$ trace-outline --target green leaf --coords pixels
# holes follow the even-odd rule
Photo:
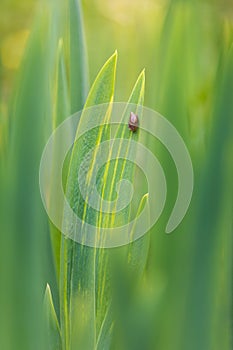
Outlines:
[[[63,237],[61,251],[61,296],[60,300],[61,304],[61,326],[63,342],[63,346],[66,350],[69,346],[72,348],[79,347],[84,349],[93,348],[96,342],[95,325],[95,256],[96,254],[95,249],[83,246]],[[72,151],[66,189],[66,195],[72,208],[79,216],[85,220],[90,216],[87,210],[86,202],[83,200],[81,194],[74,188],[78,188],[77,177],[77,171],[85,154],[93,147],[97,145],[102,140],[107,129],[100,127],[91,131],[79,141],[75,143]],[[83,113],[80,120],[80,124],[85,123],[85,108],[98,104],[111,102],[113,98],[115,82],[115,76],[117,57],[116,52],[106,63],[98,75],[94,83],[87,99]],[[93,223],[97,218],[93,217]],[[101,116],[96,117],[101,119]],[[65,221],[64,225],[68,224]]]
[[[113,318],[112,307],[111,303],[110,303],[106,312],[103,320],[101,326],[98,336],[96,346],[96,350],[107,350],[111,348],[112,339],[112,335],[114,323]]]
[[[104,282],[106,290],[102,291],[102,295],[105,295],[105,299],[102,297],[102,308],[105,312],[98,335],[96,350],[106,349],[110,350],[113,336],[114,323],[116,323],[125,329],[130,329],[130,325],[127,324],[127,320],[125,318],[126,311],[125,304],[125,299],[127,305],[134,290],[141,278],[146,264],[148,253],[150,236],[148,232],[145,236],[125,247],[122,247],[114,253],[111,249],[110,254],[114,254],[114,258],[112,261],[115,267],[110,273],[114,272],[114,291],[111,291],[111,297],[108,293],[108,283]],[[148,194],[145,194],[141,200],[137,211],[133,228],[131,234],[133,240],[134,230],[137,224],[137,218],[143,209],[148,198]],[[107,265],[108,261],[105,253],[105,257],[103,265]],[[116,314],[113,310],[116,310],[120,311]],[[97,273],[101,275],[101,274],[98,268]],[[107,308],[104,307],[104,302],[107,306]],[[99,286],[103,281],[100,280]],[[148,213],[148,222],[149,220],[149,211]],[[104,275],[102,274],[102,280]]]
[[[55,82],[54,86],[55,96],[53,116],[53,130],[69,116],[69,115],[78,111],[83,107],[85,99],[87,95],[88,81],[87,61],[81,4],[79,0],[68,0],[64,3],[59,3],[53,2],[53,6],[55,22],[53,29],[59,39],[58,48],[56,47],[57,43],[51,43],[57,50],[57,60]],[[59,281],[60,265],[61,232],[50,222],[51,241],[55,266],[57,277]],[[57,150],[53,156],[54,162],[59,156],[59,150]],[[65,162],[63,172],[67,177],[67,162]],[[56,181],[51,181],[51,187],[52,185],[55,189],[57,185]],[[68,63],[68,73],[66,68],[65,59]],[[52,178],[56,179],[55,174],[52,174]]]
[[[40,330],[42,322],[41,303],[41,285],[43,285],[44,268],[48,266],[45,252],[48,232],[47,227],[47,218],[42,206],[38,180],[38,173],[42,151],[47,136],[51,131],[51,92],[50,88],[53,74],[53,64],[55,57],[55,52],[51,46],[51,42],[56,42],[56,37],[50,27],[52,12],[50,6],[44,6],[43,15],[40,13],[31,34],[22,62],[10,112],[10,133],[8,153],[8,163],[5,169],[5,176],[7,180],[7,190],[6,204],[10,209],[6,217],[7,226],[6,230],[9,241],[9,248],[8,255],[9,261],[18,261],[14,266],[9,264],[8,271],[12,285],[9,289],[12,293],[9,298],[14,314],[10,315],[14,321],[9,329],[9,333],[14,335],[11,343],[13,347],[26,350],[30,349],[43,348],[43,336]],[[15,289],[15,280],[20,282]]]
[[[189,312],[187,316],[192,315],[185,330],[184,349],[191,339],[196,339],[194,343],[188,345],[190,350],[201,349],[212,349],[214,343],[217,348],[229,349],[232,341],[230,336],[232,327],[232,319],[229,311],[232,303],[232,266],[228,267],[228,259],[232,254],[232,197],[227,195],[233,191],[232,180],[233,171],[232,158],[227,159],[226,154],[231,154],[233,129],[233,102],[232,98],[233,80],[233,49],[232,46],[222,63],[219,76],[217,76],[216,83],[217,90],[215,103],[212,135],[208,154],[200,185],[198,207],[194,232],[195,241],[192,248],[194,253],[191,268],[192,279],[189,284],[188,297]],[[218,310],[226,310],[223,323],[222,315]],[[226,257],[220,264],[223,252]],[[219,299],[219,293],[225,297]],[[213,325],[213,317],[215,317],[215,322]]]
[[[97,314],[97,332],[99,332],[106,314],[110,297],[109,292],[109,283],[102,282],[104,277],[107,280],[111,279],[111,271],[109,271],[109,255],[113,251],[105,250],[104,249],[99,251],[98,256],[96,259],[97,263],[96,272],[97,270],[96,279],[98,287],[97,290],[97,297],[98,303],[96,312]],[[102,187],[102,198],[107,198],[110,202],[113,198],[113,195],[118,182],[125,178],[133,183],[133,181],[135,166],[131,163],[127,161],[127,154],[126,152],[124,159],[117,159],[110,165],[106,166],[104,174],[101,177]],[[134,87],[122,117],[122,121],[128,121],[130,113],[131,112],[137,113],[140,119],[142,115],[140,111],[140,106],[143,104],[145,84],[145,72],[143,71],[140,75]],[[112,214],[103,216],[99,214],[99,225],[102,227],[113,227],[120,224],[122,225],[129,222],[130,212],[130,206],[118,214]],[[139,138],[139,132],[134,134],[129,132],[128,125],[120,124],[111,136],[112,137],[123,139],[136,140]],[[120,251],[126,260],[127,252],[127,248],[120,248]],[[119,144],[119,151],[120,152],[122,144]],[[111,150],[109,156],[109,160],[111,160]]]
[[[161,218],[155,227],[151,236],[150,259],[150,268],[154,270],[156,265],[167,281],[168,286],[176,285],[176,291],[172,288],[168,288],[161,301],[162,308],[157,312],[159,341],[157,347],[166,349],[209,348],[205,343],[201,344],[209,335],[206,326],[206,313],[200,309],[201,303],[207,307],[210,300],[209,291],[203,292],[204,285],[210,285],[206,261],[213,239],[208,237],[206,243],[204,242],[209,230],[202,231],[202,222],[196,218],[196,213],[200,210],[206,214],[207,202],[210,198],[206,191],[214,175],[207,161],[210,157],[204,153],[208,145],[214,106],[212,106],[213,92],[219,85],[215,78],[221,46],[217,46],[215,42],[219,32],[219,18],[216,22],[215,11],[210,10],[204,13],[202,3],[195,1],[171,1],[168,8],[168,12],[164,22],[163,31],[159,41],[157,62],[154,66],[154,84],[156,88],[153,99],[153,106],[172,122],[183,137],[189,150],[196,153],[192,158],[195,170],[194,197],[186,217],[180,226],[169,239],[163,235],[165,223],[171,212],[177,193],[177,187],[173,162],[167,156],[160,145],[151,146],[156,154],[160,153],[160,159],[166,175],[168,189],[166,205]],[[207,165],[209,176],[203,190],[199,182],[198,176],[203,173],[203,168]],[[213,211],[211,210],[204,216],[215,223]],[[196,240],[199,244],[193,264],[194,244]],[[211,199],[219,187],[215,186],[211,193]],[[184,307],[184,298],[189,299],[189,305]],[[193,228],[197,222],[197,231]],[[226,116],[223,109],[221,116]],[[200,199],[195,204],[195,197]],[[219,203],[212,199],[211,203]],[[201,254],[206,257],[202,261]],[[194,317],[197,313],[201,318]],[[184,337],[177,336],[184,333]],[[217,153],[213,156],[218,159]],[[179,313],[179,323],[177,318]]]
[[[71,113],[74,113],[78,111],[83,107],[85,100],[87,96],[88,86],[87,61],[86,48],[84,36],[84,31],[82,15],[81,6],[80,0],[69,0],[69,52],[70,82],[71,104]]]
[[[69,116],[70,112],[69,99],[67,78],[66,69],[64,59],[64,52],[63,43],[62,39],[60,39],[57,52],[57,58],[56,77],[54,86],[55,92],[55,106],[53,116],[53,129],[55,129]],[[57,278],[59,281],[60,265],[60,255],[61,237],[61,233],[50,221],[50,232],[51,242],[55,267]],[[56,175],[52,169],[52,171],[50,184],[51,188],[51,192],[56,191],[56,186],[58,186],[56,179]],[[59,149],[55,149],[53,156],[53,162],[57,163],[56,162],[60,154]]]
[[[107,349],[111,341],[111,333],[107,330],[109,324],[112,330],[113,318],[111,307],[110,264],[109,256],[111,250],[100,249],[87,247],[62,237],[61,261],[61,328],[64,348],[81,348],[86,349],[103,346]],[[103,125],[90,130],[76,141],[72,150],[67,180],[66,195],[71,207],[77,215],[86,222],[90,222],[92,225],[104,227],[106,224],[113,228],[117,221],[113,215],[104,216],[87,205],[89,196],[92,191],[92,179],[95,175],[95,157],[93,156],[92,163],[85,184],[88,189],[87,198],[82,198],[79,188],[77,172],[83,159],[90,150],[97,147],[100,143],[110,138],[110,125]],[[98,75],[92,87],[83,110],[78,127],[77,134],[80,127],[86,123],[86,108],[100,104],[107,103],[104,113],[94,113],[100,125],[107,122],[109,116],[110,104],[113,100],[117,54],[115,53],[107,62]],[[128,164],[127,159],[122,162],[117,159],[111,168],[107,162],[102,174],[97,175],[97,187],[102,183],[101,198],[111,198],[117,181],[126,178],[132,181],[135,167],[132,163]],[[142,117],[142,109],[140,108],[143,103],[145,83],[145,75],[144,70],[140,75],[131,94],[129,101],[122,116],[123,121],[128,120],[131,110]],[[148,249],[148,239],[144,238],[136,246],[120,249],[130,270],[131,264],[133,270],[138,257],[143,256],[142,263],[138,263],[137,268],[140,275],[144,267]],[[138,140],[140,132],[134,134],[129,132],[127,125],[119,125],[116,130],[115,137],[123,139],[124,138]],[[121,222],[128,223],[131,208],[127,208],[121,217]],[[66,216],[64,216],[64,228],[72,224]],[[109,148],[109,159],[111,161],[111,152]],[[141,203],[138,208],[141,210]],[[135,279],[139,278],[135,275]]]
[[[54,308],[51,291],[49,286],[47,283],[47,285],[44,298],[44,310],[46,327],[47,337],[48,344],[47,345],[49,350],[60,350],[62,349],[61,336],[60,329],[56,313]]]
[[[55,88],[56,92],[55,105],[54,121],[53,126],[54,124],[54,129],[58,126],[69,116],[70,112],[69,94],[68,89],[67,75],[64,56],[64,48],[63,41],[61,38],[58,45],[57,64],[56,81]]]
[[[145,267],[147,259],[148,254],[150,237],[149,238],[149,233],[146,233],[143,237],[131,243],[128,248],[128,261],[129,269],[131,272],[131,274],[135,275],[136,273],[135,280],[137,280],[141,277]],[[138,217],[145,205],[148,199],[148,193],[143,196],[141,200],[136,214],[136,218]],[[135,219],[134,225],[132,230],[130,233],[133,241],[134,231],[137,224],[137,219]],[[150,222],[150,219],[149,212],[147,212],[148,218],[148,222]]]

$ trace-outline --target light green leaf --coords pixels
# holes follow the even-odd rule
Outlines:
[[[114,257],[112,261],[115,267],[114,272],[114,292],[111,292],[111,296],[107,294],[108,283],[105,282],[105,288],[106,290],[101,293],[106,297],[101,300],[101,307],[105,311],[104,302],[107,306],[98,335],[97,344],[97,350],[107,349],[111,349],[111,346],[113,335],[114,324],[117,320],[118,326],[125,328],[130,328],[125,318],[125,314],[127,311],[125,307],[125,300],[129,299],[132,292],[142,276],[146,264],[148,253],[150,236],[148,232],[145,236],[125,247],[121,247],[119,251],[114,252],[110,250],[110,254],[113,253]],[[148,198],[148,194],[145,194],[141,200],[137,211],[134,225],[131,233],[131,237],[133,240],[134,230],[137,224],[137,218],[144,207]],[[105,253],[105,258],[102,256],[106,265],[108,261]],[[117,309],[120,313],[113,312]],[[113,299],[114,309],[112,303],[112,296]],[[148,221],[150,220],[148,211]],[[101,273],[98,269],[97,273]],[[119,314],[121,315],[119,319]],[[99,283],[100,287],[101,283]]]
[[[114,323],[113,318],[112,307],[111,303],[110,303],[106,312],[103,320],[101,326],[98,336],[96,346],[96,350],[107,350],[111,348],[112,339],[112,335]]]
[[[63,347],[73,349],[77,348],[88,349],[104,345],[107,350],[111,341],[111,333],[107,330],[108,324],[112,330],[113,320],[111,305],[110,262],[109,258],[110,250],[92,248],[78,244],[69,239],[62,238],[61,259],[61,326],[63,342]],[[95,148],[102,142],[110,138],[110,125],[103,125],[90,130],[75,142],[71,155],[66,190],[66,195],[72,208],[80,218],[96,226],[102,226],[109,225],[113,227],[118,222],[113,214],[104,216],[87,205],[88,197],[83,199],[78,186],[77,170],[85,156],[90,149]],[[117,54],[115,53],[107,62],[98,75],[93,85],[83,110],[78,128],[85,124],[86,108],[100,104],[107,103],[105,113],[94,114],[99,123],[107,123],[110,109],[110,104],[113,100]],[[132,181],[135,167],[132,163],[128,164],[126,155],[122,163],[118,158],[111,168],[107,163],[102,173],[97,175],[97,187],[102,183],[101,198],[111,198],[117,181],[126,178]],[[129,100],[130,106],[127,106],[122,116],[123,121],[128,120],[131,110],[143,118],[140,106],[143,104],[145,83],[145,74],[143,70],[138,79]],[[138,271],[140,275],[144,267],[148,248],[148,239],[144,245],[144,238],[139,243],[130,248],[131,257],[127,258],[129,252],[127,247],[120,250],[123,255],[129,271],[131,264],[133,269],[136,260],[143,255],[141,267]],[[134,134],[129,131],[127,125],[119,125],[114,136],[119,138],[138,139],[140,132]],[[90,174],[85,183],[88,189],[87,197],[91,192],[93,187],[91,179],[95,174],[95,157],[93,157]],[[128,223],[131,208],[127,208],[120,218],[121,222]],[[64,220],[64,226],[72,224],[65,215]],[[109,150],[109,161],[111,158],[111,151]],[[141,210],[141,204],[139,204],[139,210]]]
[[[128,250],[128,261],[129,269],[135,276],[136,274],[135,279],[138,280],[141,276],[144,270],[146,263],[148,254],[149,246],[149,233],[147,233],[141,238],[133,242],[134,232],[135,228],[137,224],[137,219],[135,219],[134,225],[132,230],[130,233],[132,239],[132,243],[129,245]],[[142,198],[140,203],[136,214],[136,218],[138,217],[145,205],[148,199],[148,194],[147,192]],[[147,214],[148,218],[148,224],[150,221],[149,211]]]
[[[19,71],[19,75],[10,110],[10,133],[8,153],[8,163],[5,172],[8,184],[7,203],[11,209],[7,216],[7,233],[10,242],[8,256],[9,261],[17,261],[13,268],[9,266],[8,272],[12,281],[21,281],[15,289],[15,283],[9,288],[12,292],[11,299],[11,306],[15,313],[10,316],[14,319],[10,331],[14,336],[12,341],[13,347],[21,349],[30,349],[43,348],[43,335],[40,331],[42,322],[41,303],[41,290],[43,270],[47,262],[45,256],[45,242],[47,242],[47,218],[42,206],[39,188],[38,175],[40,160],[46,136],[50,134],[52,122],[51,117],[51,92],[49,88],[52,80],[53,73],[52,64],[55,58],[55,52],[49,42],[56,42],[56,37],[50,27],[52,12],[50,6],[44,6],[43,15],[40,13],[30,36],[26,50]],[[30,293],[26,292],[30,289]]]
[[[184,348],[188,346],[190,339],[195,339],[194,343],[189,345],[189,350],[202,349],[212,349],[215,343],[217,348],[228,349],[232,341],[230,336],[232,327],[231,314],[226,311],[223,323],[220,310],[230,310],[232,299],[232,285],[231,281],[232,267],[228,268],[228,259],[219,263],[222,258],[222,252],[229,257],[232,253],[232,198],[227,195],[232,192],[232,182],[226,179],[232,179],[233,170],[231,157],[228,161],[225,155],[232,151],[233,119],[233,102],[232,98],[233,82],[233,47],[222,62],[221,71],[221,76],[217,76],[217,91],[215,104],[212,134],[209,151],[199,191],[198,209],[194,231],[195,240],[192,247],[194,252],[191,268],[192,278],[189,282],[188,299],[189,310],[187,317],[191,317],[185,329]],[[222,293],[223,298],[216,298],[217,293]],[[213,320],[214,314],[216,318],[214,325]]]
[[[55,89],[56,91],[55,104],[54,121],[53,126],[54,124],[54,129],[58,126],[64,121],[64,119],[68,117],[70,113],[69,97],[68,86],[66,69],[64,55],[64,48],[63,41],[61,38],[58,45],[57,64],[56,80]]]
[[[63,3],[52,2],[54,13],[54,19],[53,31],[59,39],[59,43],[52,44],[57,50],[57,59],[55,81],[53,87],[55,94],[53,116],[53,130],[71,114],[78,111],[83,107],[87,92],[88,83],[87,60],[81,5],[79,0],[68,0]],[[50,223],[51,241],[57,278],[58,281],[60,270],[60,261],[61,233]],[[59,156],[59,150],[57,150],[53,156],[54,162]],[[63,172],[67,177],[67,162],[65,162]],[[51,186],[56,187],[57,185],[56,181],[51,181]],[[68,60],[68,70],[66,67],[65,60]],[[56,179],[55,173],[52,178]],[[55,46],[58,44],[58,48]]]
[[[96,312],[97,314],[97,332],[99,332],[106,314],[110,297],[109,292],[109,283],[103,283],[103,277],[107,280],[111,280],[111,271],[109,271],[109,255],[113,252],[105,249],[99,251],[98,257],[96,259],[97,266],[96,268],[97,272],[96,279],[98,287],[97,292],[97,296],[98,304]],[[127,154],[126,152],[124,159],[117,159],[110,165],[106,166],[105,171],[100,177],[102,184],[102,197],[106,198],[111,202],[117,183],[123,179],[126,179],[133,182],[133,178],[135,166],[131,163],[127,161]],[[122,117],[122,121],[128,121],[129,117],[131,111],[138,114],[139,118],[141,118],[140,107],[143,103],[144,98],[145,80],[145,72],[143,71],[140,75],[134,87]],[[99,214],[99,225],[103,227],[113,227],[120,224],[122,225],[129,222],[130,212],[130,208],[129,206],[118,214],[113,213],[113,214],[103,216]],[[139,137],[139,132],[134,134],[130,132],[127,125],[120,123],[116,130],[113,129],[116,138],[125,139],[132,139],[137,140]],[[126,258],[127,253],[127,249],[121,248],[120,251]],[[111,151],[109,154],[109,161],[111,158]],[[119,155],[121,148],[121,144],[119,147]],[[125,235],[129,234],[127,231]],[[113,132],[111,136],[113,138]]]
[[[54,86],[55,92],[55,106],[53,116],[53,129],[55,129],[68,117],[70,113],[69,100],[68,87],[66,69],[64,59],[64,52],[63,43],[62,39],[60,39],[57,52],[57,58],[56,77]],[[57,280],[59,279],[60,265],[60,253],[61,233],[50,221],[50,234],[54,260],[57,278]],[[50,185],[51,188],[51,192],[56,191],[56,186],[58,186],[56,179],[56,175],[52,169]],[[53,161],[56,162],[60,155],[60,149],[55,149],[53,156]]]
[[[83,21],[82,17],[81,4],[80,0],[68,0],[69,4],[69,36],[68,34],[69,42],[69,51],[70,83],[71,105],[71,113],[74,113],[78,111],[83,107],[85,100],[87,96],[88,86],[87,61],[86,47],[85,43]]]
[[[48,350],[60,350],[62,349],[61,336],[60,329],[56,313],[54,308],[51,291],[49,286],[47,283],[47,285],[44,298],[44,310],[46,327],[47,337],[47,342]]]
[[[63,341],[63,345],[65,349],[69,346],[72,348],[79,347],[84,349],[93,348],[96,342],[95,325],[95,256],[96,254],[95,249],[83,246],[68,239],[62,238],[61,257],[61,286],[60,290],[61,294],[61,325]],[[72,151],[66,189],[66,195],[72,208],[79,216],[85,220],[89,217],[95,223],[96,217],[91,215],[87,209],[86,203],[83,199],[80,193],[75,190],[78,186],[77,180],[77,171],[85,154],[102,140],[107,132],[107,128],[101,127],[91,131],[75,144]],[[115,75],[117,56],[116,52],[106,63],[98,75],[88,96],[83,113],[80,120],[80,124],[85,123],[85,108],[97,104],[111,102],[113,98],[115,82]]]

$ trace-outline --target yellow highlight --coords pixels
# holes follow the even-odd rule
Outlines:
[[[29,31],[27,30],[22,30],[15,33],[9,35],[3,40],[1,50],[1,55],[2,63],[5,68],[14,70],[18,68],[22,59],[25,48],[29,35]]]

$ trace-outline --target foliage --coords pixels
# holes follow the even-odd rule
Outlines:
[[[5,24],[0,39],[2,45],[0,71],[2,78],[0,84],[0,149],[1,227],[0,247],[1,282],[0,349],[98,349],[104,349],[229,350],[232,346],[232,170],[232,118],[233,106],[232,93],[233,71],[231,6],[224,3],[174,0],[155,2],[147,0],[144,7],[137,1],[130,3],[123,1],[83,1],[84,13],[83,17],[80,1],[66,0],[57,2],[44,0],[40,4],[17,76],[14,92],[8,97],[13,73],[6,64]],[[138,106],[145,104],[159,111],[173,123],[184,139],[191,154],[195,173],[194,195],[189,211],[181,225],[169,237],[164,234],[166,223],[173,206],[177,191],[176,169],[169,156],[159,142],[147,136],[147,147],[159,157],[167,177],[168,193],[165,211],[157,224],[141,239],[125,247],[109,249],[87,247],[66,238],[48,220],[41,203],[38,181],[38,171],[43,148],[51,132],[72,113],[83,109],[78,128],[85,122],[85,114],[89,106],[106,103],[106,115],[96,117],[108,121],[111,102],[123,99]],[[139,212],[147,200],[143,186],[139,184],[135,166],[124,161],[108,162],[97,177],[97,185],[103,197],[111,200],[118,181],[124,178],[136,183],[140,195],[136,206],[127,208],[120,216],[97,214],[87,206],[78,189],[76,171],[88,150],[108,139],[113,130],[108,124],[92,130],[75,143],[65,163],[66,180],[64,186],[70,205],[80,217],[90,222],[107,227],[127,222],[132,212]],[[120,126],[113,131],[116,138],[132,138],[136,140],[144,135],[138,133],[130,134],[125,126]],[[116,46],[121,54],[117,71],[117,51],[109,58],[95,79],[96,72]],[[132,82],[140,69],[146,65],[146,86],[144,70],[139,76],[129,98]],[[93,157],[91,176],[95,173],[95,162]],[[86,30],[87,48],[84,36],[84,25]],[[122,118],[129,118],[127,109]],[[92,85],[89,91],[89,74]]]

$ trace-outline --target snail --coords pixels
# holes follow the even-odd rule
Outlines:
[[[129,120],[128,125],[129,129],[133,132],[134,132],[138,129],[139,125],[139,119],[137,115],[132,112],[131,111]]]

